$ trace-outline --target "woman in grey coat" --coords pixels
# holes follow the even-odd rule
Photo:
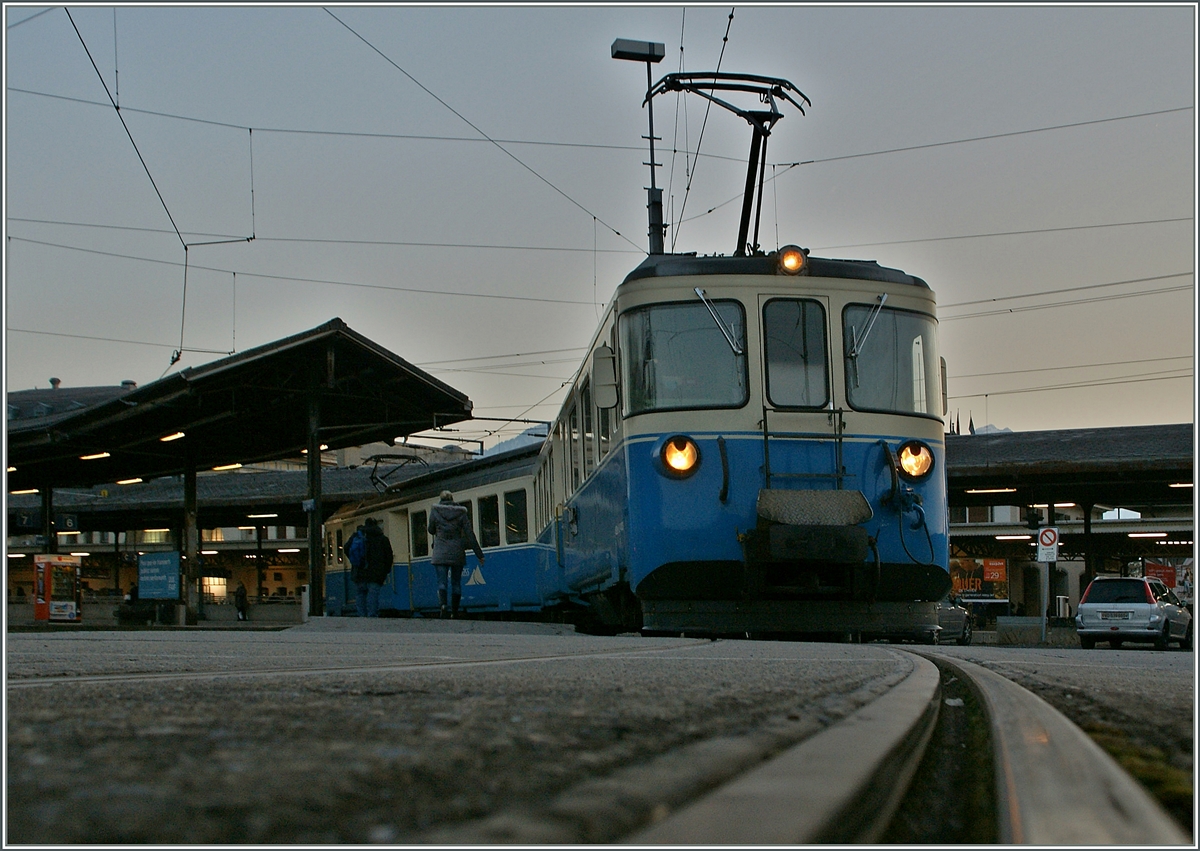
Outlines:
[[[476,554],[481,568],[484,562],[484,555],[478,543],[466,507],[455,504],[451,491],[441,491],[439,503],[431,507],[428,524],[428,533],[433,536],[431,558],[437,577],[441,616],[445,618],[447,610],[447,584],[451,586],[451,617],[456,617],[461,599],[461,575],[466,559],[466,549],[470,548]]]

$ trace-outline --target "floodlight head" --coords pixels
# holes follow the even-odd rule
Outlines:
[[[612,43],[611,50],[612,58],[617,59],[655,63],[660,62],[665,56],[665,44],[659,43],[618,38]]]

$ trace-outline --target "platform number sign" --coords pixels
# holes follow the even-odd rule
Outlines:
[[[1053,563],[1058,561],[1057,550],[1059,540],[1059,527],[1047,526],[1038,530],[1036,561],[1043,563]]]

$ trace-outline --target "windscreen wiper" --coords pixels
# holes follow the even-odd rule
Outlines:
[[[887,298],[887,294],[880,294],[878,298],[878,303],[869,315],[863,332],[860,338],[856,328],[851,325],[851,336],[850,349],[847,355],[854,372],[853,378],[854,386],[858,387],[858,378],[857,359]]]
[[[736,341],[732,329],[727,328],[725,324],[710,301],[707,299],[705,291],[701,288],[697,287],[693,289],[697,295],[702,301],[710,313],[713,319],[722,333],[735,355],[743,355],[744,351],[740,344]]]

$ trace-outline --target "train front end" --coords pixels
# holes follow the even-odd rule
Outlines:
[[[799,634],[827,636],[886,636],[936,640],[936,602],[950,589],[943,418],[945,404],[933,293],[922,280],[870,262],[823,260],[787,248],[772,255],[733,258],[651,257],[618,290],[621,391],[628,493],[628,576],[647,632],[711,634]]]

